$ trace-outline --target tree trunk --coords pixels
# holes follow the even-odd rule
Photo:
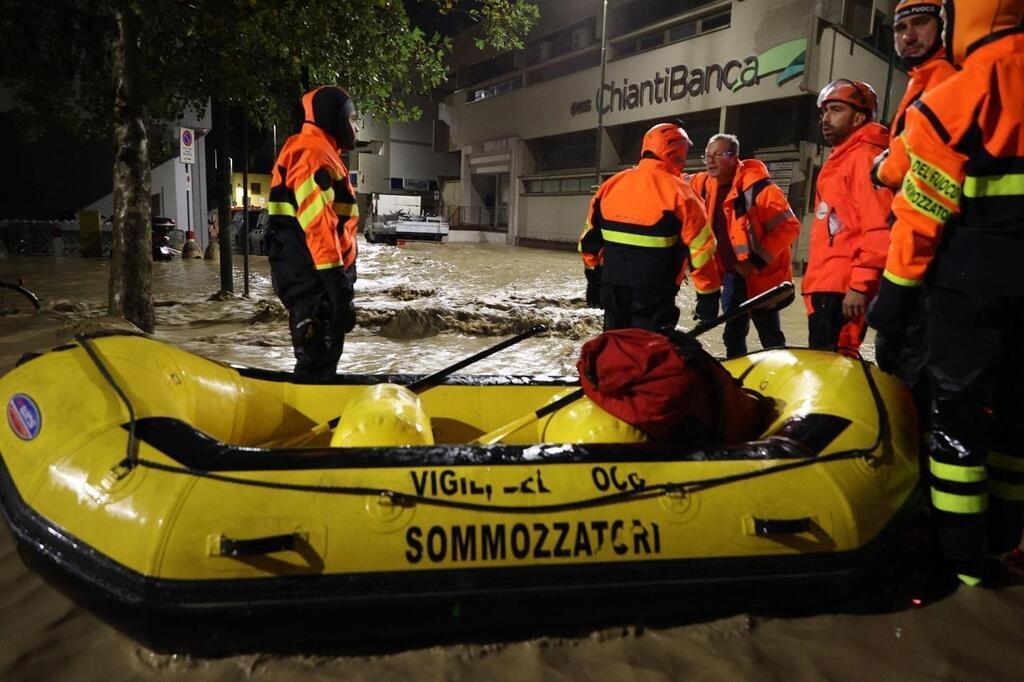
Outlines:
[[[218,165],[215,184],[217,195],[217,204],[220,229],[219,237],[221,288],[221,293],[233,293],[233,240],[231,220],[231,195],[233,190],[231,180],[231,165],[229,161],[228,124],[228,107],[224,102],[213,104],[214,124],[218,142],[217,153]]]
[[[115,28],[112,49],[112,74],[115,91],[114,116],[114,207],[108,308],[111,315],[119,315],[146,332],[154,331],[154,311],[152,291],[153,270],[151,224],[151,175],[144,109],[141,90],[142,54],[140,45],[141,33],[141,9],[133,2],[122,0],[113,7]]]

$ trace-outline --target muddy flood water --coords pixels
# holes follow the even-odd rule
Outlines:
[[[543,636],[521,635],[502,641],[415,645],[387,653],[292,655],[255,654],[209,659],[152,653],[93,617],[24,568],[5,524],[0,531],[0,680],[253,680],[276,679],[343,680],[441,679],[448,680],[1015,680],[1024,679],[1024,585],[994,591],[966,588],[916,606],[909,601],[880,612],[771,616],[739,613],[716,619],[642,627],[632,624]],[[412,244],[401,247],[361,244],[356,301],[359,323],[347,341],[339,372],[429,373],[541,322],[551,330],[463,370],[472,374],[574,375],[580,344],[600,331],[599,311],[584,308],[582,267],[576,254],[497,246]],[[251,296],[216,297],[220,269],[216,262],[178,260],[155,264],[156,338],[217,360],[287,371],[294,365],[284,311],[273,295],[266,258],[251,258]],[[124,325],[105,317],[107,263],[74,257],[21,257],[0,261],[0,281],[21,279],[41,298],[42,310],[31,314],[0,291],[0,374],[9,370],[24,352],[57,346],[80,332]],[[799,301],[783,312],[784,328],[792,345],[806,345],[806,321]],[[678,299],[686,327],[693,307],[693,290],[685,286]],[[724,353],[718,329],[701,340],[713,354]],[[236,260],[236,292],[242,292],[240,258]],[[758,346],[752,329],[751,350]]]

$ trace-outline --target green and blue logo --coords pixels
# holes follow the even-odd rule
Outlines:
[[[807,49],[807,38],[799,38],[774,46],[756,57],[757,63],[757,82],[768,76],[778,73],[776,84],[780,87],[804,73]],[[748,85],[748,81],[738,81],[732,89],[735,92]]]

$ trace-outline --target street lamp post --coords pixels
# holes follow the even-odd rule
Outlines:
[[[601,63],[599,88],[595,100],[598,118],[597,127],[595,170],[595,185],[600,185],[601,162],[603,131],[603,91],[605,79],[607,43],[607,18],[608,0],[602,0],[601,39],[600,61]]]

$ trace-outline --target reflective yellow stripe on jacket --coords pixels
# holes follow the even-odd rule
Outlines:
[[[1019,173],[994,176],[967,176],[964,181],[963,190],[964,196],[971,198],[1017,196],[1024,195],[1024,175]]]
[[[673,246],[679,242],[679,235],[663,236],[656,236],[635,234],[605,229],[601,229],[601,234],[605,241],[627,245],[649,248],[665,248]]]
[[[267,206],[268,210],[268,214],[272,216],[277,215],[284,216],[295,217],[296,213],[295,207],[290,202],[268,202]]]
[[[693,269],[699,268],[706,264],[713,256],[717,243],[712,239],[713,235],[712,224],[708,222],[693,241],[689,245],[690,262]]]
[[[358,217],[360,214],[359,209],[357,204],[353,203],[335,202],[333,205],[333,209],[337,215],[344,217]]]

